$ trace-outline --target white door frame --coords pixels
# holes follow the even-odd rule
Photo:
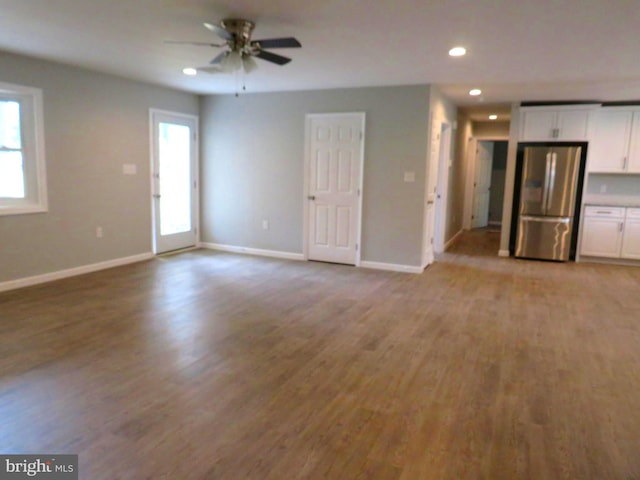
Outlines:
[[[309,216],[308,199],[310,187],[309,182],[311,158],[311,121],[315,118],[337,118],[351,116],[356,116],[360,118],[361,136],[360,161],[360,177],[358,181],[358,187],[359,193],[358,197],[357,228],[357,245],[355,266],[359,267],[361,263],[362,239],[363,184],[364,172],[364,162],[365,130],[366,116],[365,112],[344,112],[340,113],[313,113],[305,115],[305,139],[303,193],[302,203],[303,207],[303,254],[304,260],[309,260]]]
[[[467,166],[465,176],[465,187],[463,217],[463,230],[471,230],[472,226],[473,207],[474,197],[474,185],[477,163],[477,150],[479,141],[489,141],[493,142],[504,141],[509,141],[509,136],[497,136],[480,137],[470,137],[466,161]]]
[[[200,168],[199,155],[199,116],[184,113],[152,108],[149,111],[149,121],[150,163],[150,188],[151,216],[150,220],[151,242],[151,251],[155,254],[159,253],[156,243],[157,202],[154,195],[158,194],[156,187],[157,183],[154,177],[156,149],[156,140],[154,130],[154,121],[156,115],[165,115],[193,121],[195,125],[194,132],[195,137],[193,142],[194,148],[193,155],[195,155],[193,176],[195,183],[196,191],[193,201],[193,227],[196,233],[196,247],[200,246],[200,229],[199,225],[200,217],[200,211],[199,207],[200,201],[200,191],[199,172]]]

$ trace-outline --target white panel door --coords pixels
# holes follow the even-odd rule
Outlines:
[[[307,120],[308,136],[307,140],[308,156],[308,192],[307,196],[308,212],[308,259],[313,260],[356,265],[359,257],[358,253],[361,210],[360,194],[362,181],[364,114],[325,114],[321,115],[308,115]]]
[[[486,227],[488,224],[490,199],[491,177],[493,157],[493,142],[487,141],[479,141],[476,158],[476,176],[474,184],[474,203],[472,223],[472,228]]]
[[[161,253],[195,246],[197,242],[197,146],[196,141],[197,117],[158,111],[151,111],[152,131],[152,149],[153,225],[154,253]]]
[[[425,267],[433,263],[435,259],[435,245],[436,209],[438,192],[437,191],[438,185],[439,165],[442,137],[442,122],[438,119],[431,118],[431,141],[428,159],[426,185],[425,197],[423,249],[422,264]]]

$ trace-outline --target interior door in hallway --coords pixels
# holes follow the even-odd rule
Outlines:
[[[490,194],[494,144],[493,141],[478,141],[476,155],[476,176],[474,182],[474,200],[473,209],[472,228],[486,227],[488,225],[489,217]]]
[[[307,116],[307,226],[307,259],[312,260],[358,265],[360,256],[359,247],[360,239],[362,172],[365,113],[350,113],[348,114],[315,114]]]
[[[151,119],[153,135],[152,147],[153,223],[154,253],[161,253],[195,246],[197,242],[197,121],[197,117],[158,111],[151,111]]]

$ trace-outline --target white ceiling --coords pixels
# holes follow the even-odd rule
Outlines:
[[[245,78],[248,92],[280,91],[387,85],[436,84],[459,105],[474,106],[526,100],[640,100],[640,4],[633,0],[370,0],[0,0],[0,49],[30,55],[203,94],[234,92],[237,86],[234,74],[185,76],[180,72],[184,66],[203,66],[220,51],[210,47],[165,44],[163,40],[219,41],[201,25],[205,21],[216,23],[227,17],[241,17],[257,22],[253,39],[286,36],[298,37],[304,48],[273,51],[291,57],[294,61],[282,67],[259,60],[260,69]],[[450,46],[465,45],[469,54],[459,59],[447,56]],[[480,99],[466,95],[472,86],[484,91]]]

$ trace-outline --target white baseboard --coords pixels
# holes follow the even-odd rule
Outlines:
[[[155,258],[152,252],[135,255],[82,266],[24,278],[4,282],[0,283],[0,292],[7,291],[48,282],[102,270],[139,262]]]
[[[498,256],[501,257],[509,257],[510,255],[510,254],[509,250],[506,250],[500,249],[498,253]]]
[[[227,245],[212,243],[201,243],[198,245],[202,248],[227,252],[245,254],[292,260],[305,260],[304,255],[300,253],[296,253],[253,248]]]
[[[279,251],[268,250],[211,243],[201,243],[198,245],[202,248],[233,253],[246,254],[276,258],[291,260],[306,260],[303,254]],[[410,273],[423,273],[423,268],[416,266],[384,263],[380,262],[361,261],[360,267],[365,268]]]
[[[425,270],[422,267],[416,266],[397,264],[393,264],[380,262],[366,261],[361,261],[360,267],[380,270],[420,274]]]
[[[461,229],[448,241],[445,243],[444,248],[445,253],[455,242],[458,238],[459,236],[463,234],[463,230]]]

